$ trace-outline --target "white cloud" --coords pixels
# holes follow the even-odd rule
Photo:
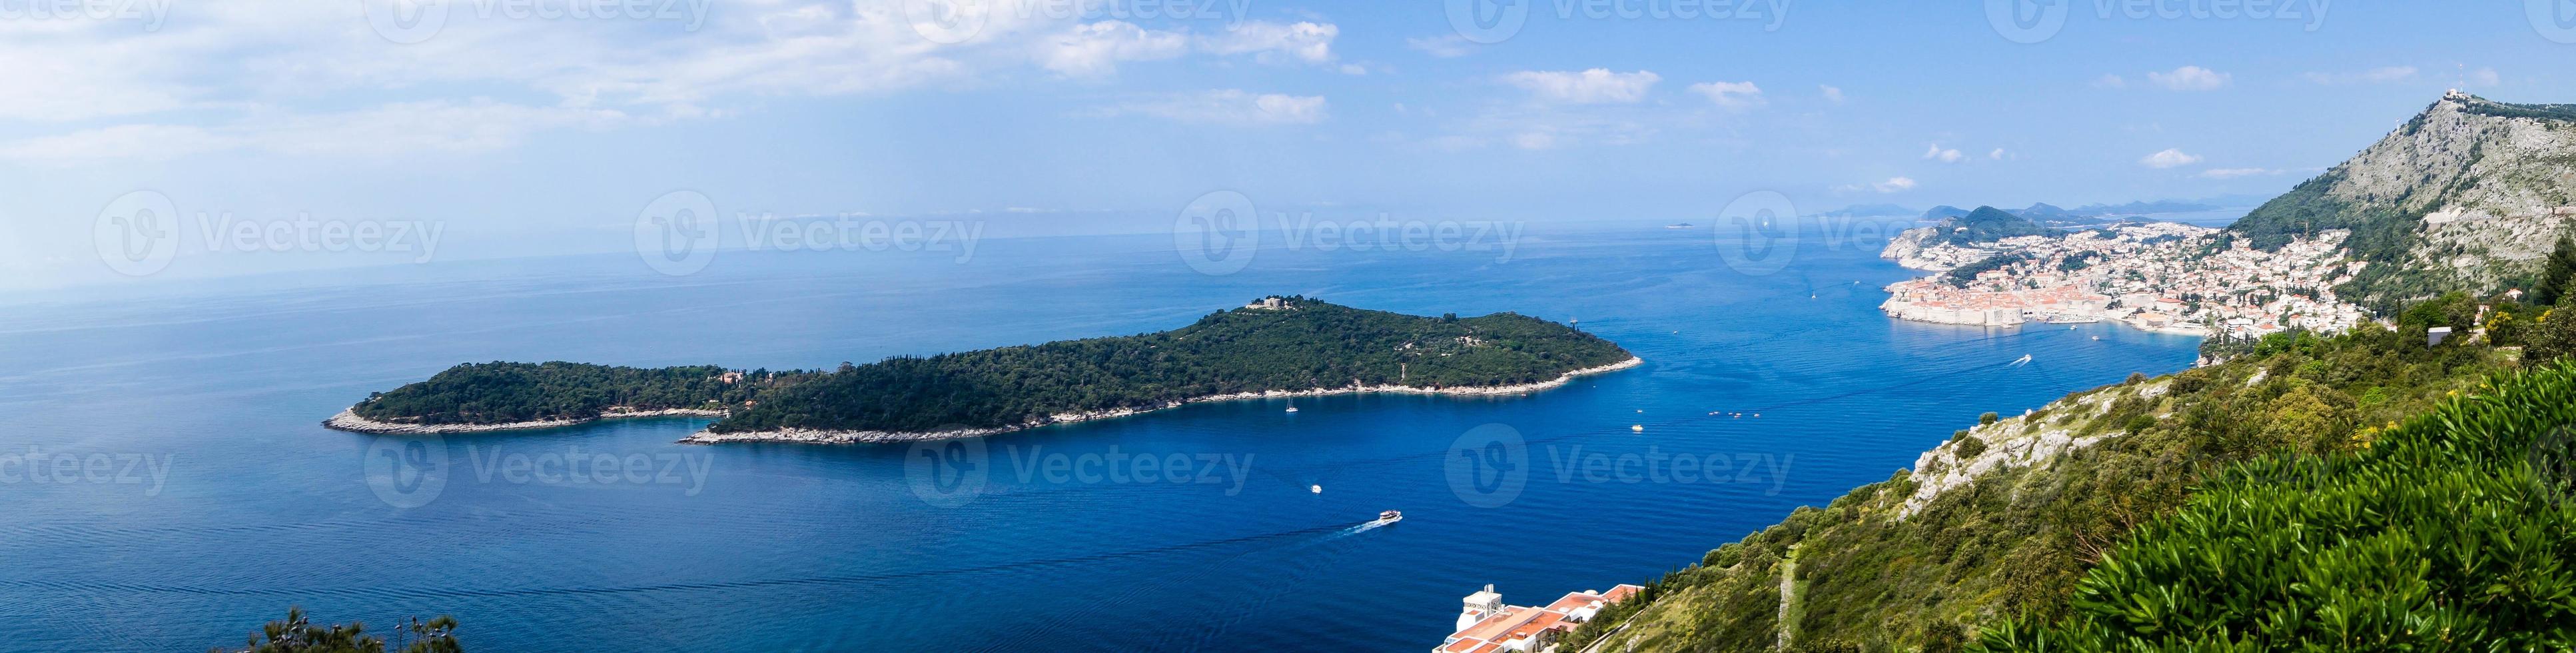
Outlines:
[[[437,33],[415,44],[393,44],[364,18],[401,0],[360,0],[356,6],[324,2],[210,3],[147,33],[124,21],[0,21],[0,59],[23,64],[0,67],[0,120],[80,123],[9,130],[0,157],[162,158],[231,149],[355,156],[510,146],[534,130],[611,127],[730,115],[778,98],[834,97],[995,83],[1025,70],[1077,78],[1109,75],[1124,63],[1194,56],[1233,57],[1359,72],[1334,58],[1338,27],[1323,22],[1252,22],[1224,31],[1159,30],[1120,21],[1083,22],[1042,12],[989,11],[978,28],[941,43],[925,36],[898,0],[757,0],[708,10],[702,1],[655,5],[685,15],[625,20],[531,20],[479,13],[469,3],[449,2]],[[481,113],[491,126],[448,125],[377,132],[336,130],[345,121],[404,115],[438,119]],[[1320,118],[1323,105],[1272,102],[1292,120]],[[315,129],[373,143],[334,145],[299,132]]]
[[[1266,62],[1292,61],[1313,64],[1325,64],[1334,61],[1331,45],[1339,33],[1336,25],[1311,22],[1284,24],[1260,21],[1250,21],[1229,30],[1201,38],[1198,45],[1202,51],[1220,55],[1252,54],[1259,60]]]
[[[1037,58],[1045,69],[1071,76],[1099,76],[1114,73],[1119,62],[1156,60],[1176,58],[1186,53],[1189,45],[1187,36],[1181,33],[1151,31],[1129,22],[1112,20],[1078,25],[1042,43],[1038,48]]]
[[[1632,73],[1615,73],[1603,68],[1595,68],[1579,72],[1555,71],[1523,71],[1505,75],[1504,82],[1528,91],[1541,100],[1578,104],[1631,103],[1641,101],[1649,89],[1662,79],[1653,72],[1640,70]]]
[[[1513,135],[1511,139],[1514,146],[1524,149],[1535,150],[1549,149],[1557,146],[1557,139],[1554,134],[1542,132],[1529,132]]]
[[[1835,104],[1841,104],[1846,100],[1842,89],[1831,85],[1820,85],[1819,88],[1824,98],[1829,102]]]
[[[1193,123],[1244,125],[1311,124],[1327,119],[1329,113],[1327,99],[1321,96],[1295,96],[1283,94],[1257,94],[1235,89],[1221,89],[1195,93],[1158,95],[1124,102],[1097,112],[1102,116],[1139,115]]]
[[[2382,83],[2402,81],[2414,78],[2419,70],[2412,66],[2393,66],[2370,69],[2366,71],[2342,73],[2309,72],[2304,76],[2312,82],[2323,85],[2330,85],[2364,83]]]
[[[2201,177],[2215,179],[2229,179],[2252,176],[2275,175],[2285,174],[2287,170],[2258,168],[2221,168],[2206,170],[2198,174]]]
[[[2196,66],[2186,65],[2169,72],[2150,72],[2146,75],[2152,83],[2169,90],[2180,91],[2203,91],[2214,90],[2225,86],[2231,81],[2231,75]]]
[[[1458,34],[1451,34],[1437,37],[1421,38],[1407,38],[1406,43],[1408,48],[1424,52],[1434,57],[1445,58],[1453,58],[1465,56],[1474,53],[1478,45]]]
[[[2469,82],[2473,85],[2491,87],[2501,84],[2500,76],[2497,71],[2491,68],[2483,68],[2469,73]]]
[[[389,156],[415,152],[462,152],[496,150],[517,145],[531,132],[559,128],[602,129],[643,122],[615,110],[525,106],[485,101],[462,103],[439,101],[391,104],[359,110],[209,126],[162,124],[127,124],[40,137],[0,145],[0,158],[45,162],[85,162],[126,159],[165,160],[211,152],[256,148],[288,154],[327,156]]]
[[[1760,105],[1766,102],[1762,91],[1753,82],[1706,82],[1693,84],[1686,89],[1705,97],[1713,103],[1721,107],[1731,109],[1740,109]]]
[[[1995,148],[1988,155],[1991,160],[2002,160],[2006,158],[2007,154],[2006,150],[2002,148]]]
[[[1036,58],[1046,69],[1073,77],[1096,77],[1115,73],[1120,62],[1174,59],[1192,51],[1221,56],[1249,55],[1264,63],[1332,64],[1335,58],[1330,47],[1338,34],[1338,26],[1308,22],[1289,24],[1253,21],[1213,34],[1195,35],[1179,30],[1165,31],[1150,30],[1126,21],[1110,20],[1074,26],[1037,44]],[[1344,65],[1337,68],[1348,74],[1365,74],[1365,68]]]
[[[1940,161],[1946,163],[1955,163],[1965,159],[1964,155],[1957,149],[1945,149],[1933,143],[1922,157],[1923,159]]]
[[[2105,74],[2094,81],[2092,85],[2099,88],[2106,88],[2117,89],[2124,88],[2128,85],[2126,81],[2122,76],[2115,74]]]
[[[2169,148],[2144,157],[2138,162],[2151,168],[2165,169],[2188,165],[2201,161],[2202,157],[2185,153],[2176,148]]]
[[[1885,181],[1872,184],[1871,188],[1881,193],[1893,193],[1913,189],[1918,185],[1916,181],[1908,177],[1896,176]]]

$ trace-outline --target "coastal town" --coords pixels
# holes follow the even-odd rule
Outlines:
[[[2192,335],[2258,336],[2295,329],[2337,333],[2369,318],[2365,309],[2336,297],[2334,288],[2362,270],[2363,262],[2347,262],[2339,251],[2348,231],[2325,231],[2268,252],[2209,228],[2179,223],[2146,222],[2119,224],[2069,233],[2015,236],[1987,242],[1958,243],[1940,237],[1947,224],[1910,230],[1891,242],[1882,255],[1910,268],[1942,273],[1887,285],[1890,296],[1880,307],[1890,317],[1936,323],[2013,328],[2030,322],[2067,323],[2119,322],[2147,331]]]

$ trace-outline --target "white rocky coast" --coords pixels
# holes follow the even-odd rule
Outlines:
[[[597,421],[593,419],[542,420],[493,424],[421,424],[372,420],[358,416],[350,409],[345,409],[321,423],[325,427],[337,430],[375,434],[436,434],[469,433],[564,427]],[[685,409],[637,410],[613,408],[595,419],[619,419],[674,416],[723,417],[727,412],[719,410]]]
[[[1643,364],[1642,358],[1631,357],[1621,362],[1569,371],[1549,381],[1515,385],[1450,387],[1387,385],[1366,386],[1362,385],[1289,391],[1247,392],[1205,396],[1170,402],[1151,408],[1129,408],[1103,411],[1053,414],[1045,420],[1009,426],[922,432],[855,431],[799,429],[721,433],[700,431],[678,441],[689,444],[712,444],[730,442],[780,442],[818,444],[868,444],[923,441],[988,436],[1044,426],[1125,417],[1194,403],[1251,399],[1307,397],[1367,393],[1425,394],[1463,396],[1496,396],[1521,394],[1561,387],[1577,377],[1631,368]]]

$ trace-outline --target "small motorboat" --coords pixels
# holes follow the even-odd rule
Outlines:
[[[1632,432],[1641,432],[1645,429],[1642,424],[1636,424],[1631,427]]]
[[[1320,494],[1322,490],[1321,486],[1319,484],[1310,486],[1310,492],[1314,494]]]
[[[1403,517],[1400,511],[1392,510],[1381,511],[1377,521],[1382,524],[1400,521]]]

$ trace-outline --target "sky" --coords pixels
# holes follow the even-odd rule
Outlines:
[[[2454,87],[2506,102],[2575,102],[2576,0],[2457,5],[2313,0],[2005,0],[1931,3],[1782,0],[1165,0],[0,0],[0,182],[0,288],[69,288],[299,268],[632,250],[643,215],[675,201],[716,215],[935,221],[970,215],[989,236],[1156,232],[1212,193],[1237,193],[1261,212],[1319,212],[1416,220],[1693,220],[1752,193],[1777,193],[1805,214],[1858,204],[2012,206],[2273,195],[2362,149]],[[108,260],[133,224],[161,225],[176,249],[141,270]],[[382,252],[294,257],[274,254],[345,247],[350,238]]]

